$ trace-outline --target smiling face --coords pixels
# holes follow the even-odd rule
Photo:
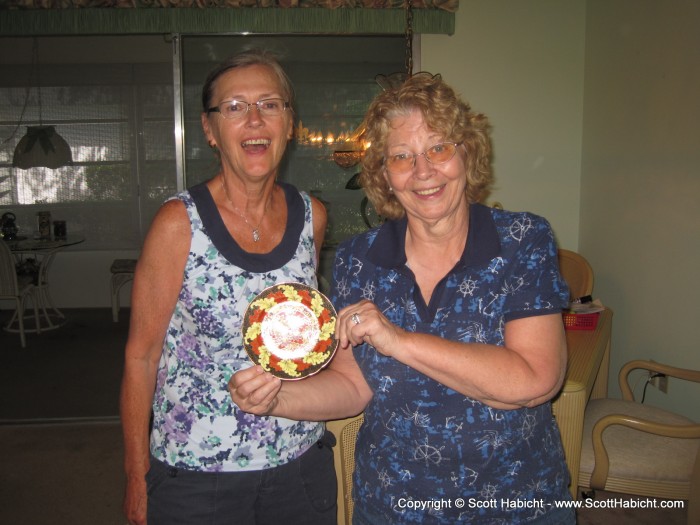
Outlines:
[[[414,218],[430,223],[434,223],[446,218],[462,213],[467,209],[466,186],[466,155],[464,147],[459,145],[452,159],[442,164],[432,164],[422,155],[416,157],[414,168],[404,173],[392,173],[384,168],[384,175],[396,198],[404,208],[410,220]],[[436,144],[451,140],[427,128],[420,110],[414,110],[406,115],[394,118],[391,123],[391,130],[387,137],[385,155],[414,154],[421,154]]]
[[[226,119],[218,112],[202,113],[202,125],[209,144],[218,148],[223,170],[230,172],[245,180],[256,181],[276,176],[277,171],[284,154],[288,140],[293,136],[293,115],[291,109],[284,110],[281,115],[269,116],[262,116],[255,106],[251,106],[243,117],[236,119]],[[211,106],[218,106],[221,102],[233,99],[253,104],[260,100],[270,98],[281,98],[286,100],[278,79],[268,66],[258,64],[234,68],[222,74],[216,81],[212,89]]]

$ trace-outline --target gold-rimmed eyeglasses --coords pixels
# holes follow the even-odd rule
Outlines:
[[[280,116],[285,110],[289,108],[289,103],[283,99],[279,98],[269,98],[259,100],[253,103],[249,103],[244,101],[234,99],[221,102],[218,106],[211,107],[207,109],[207,113],[218,112],[224,119],[239,119],[245,116],[252,107],[256,107],[261,116]]]
[[[384,166],[390,172],[396,174],[404,174],[412,170],[414,167],[418,156],[425,156],[426,160],[432,164],[442,164],[447,162],[453,158],[457,149],[458,143],[448,142],[442,142],[432,146],[423,152],[417,153],[401,152],[386,156],[384,160]]]

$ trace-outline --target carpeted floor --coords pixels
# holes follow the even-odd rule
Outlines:
[[[123,525],[126,521],[121,510],[123,488],[121,431],[119,421],[100,422],[0,425],[0,454],[2,458],[2,472],[0,476],[0,523],[10,525]]]
[[[38,334],[27,334],[27,348],[21,348],[18,334],[0,331],[0,350],[3,360],[0,369],[0,455],[2,467],[0,474],[0,523],[11,525],[124,525],[125,521],[121,508],[123,494],[122,439],[118,415],[118,400],[128,323],[129,310],[122,310],[119,323],[113,323],[110,309],[65,309],[66,323],[58,329]],[[3,310],[0,314],[0,323],[5,324],[10,314]]]
[[[128,310],[122,310],[119,323],[113,323],[110,309],[76,309],[65,311],[66,319],[65,324],[57,329],[39,334],[27,334],[27,348],[21,348],[18,334],[0,331],[0,351],[2,355],[2,365],[0,369],[0,424],[8,421],[67,418],[118,416],[118,397],[123,364],[123,354],[128,328]],[[4,325],[10,314],[3,310],[0,314],[0,323]]]
[[[109,309],[66,310],[67,322],[60,329],[38,335],[29,334],[27,348],[21,349],[18,335],[0,331],[0,350],[3,359],[0,375],[0,523],[11,525],[123,525],[125,520],[121,512],[123,488],[121,431],[117,416],[123,350],[126,339],[128,312],[122,311],[119,323],[112,323]],[[686,510],[586,508],[578,511],[578,525],[685,525]],[[617,498],[644,499],[599,491],[597,502],[610,502]],[[7,312],[0,312],[0,324],[5,320]]]

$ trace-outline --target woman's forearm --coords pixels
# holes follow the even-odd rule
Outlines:
[[[362,411],[371,397],[371,391],[360,389],[339,372],[329,369],[303,381],[284,382],[274,409],[272,410],[271,415],[297,420],[322,421],[340,419],[357,415]]]
[[[404,332],[401,338],[400,350],[392,354],[398,360],[452,389],[495,408],[502,409],[513,409],[541,404],[552,398],[560,388],[565,373],[566,357],[565,337],[555,330],[541,332],[534,338],[520,332],[516,337],[506,338],[506,347],[476,343],[453,342],[429,335]]]
[[[233,401],[241,410],[258,415],[272,415],[296,420],[321,421],[345,418],[359,414],[372,397],[372,392],[355,361],[350,348],[339,348],[329,367],[315,375],[298,381],[283,381],[264,371],[260,365],[234,373],[228,385]]]
[[[132,359],[126,359],[120,398],[120,410],[124,443],[124,466],[127,476],[144,476],[149,467],[149,428],[155,384],[155,368],[153,363]]]

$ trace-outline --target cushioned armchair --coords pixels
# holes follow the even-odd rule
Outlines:
[[[683,500],[688,500],[688,524],[700,524],[700,424],[680,415],[655,407],[636,402],[628,379],[631,371],[641,369],[665,375],[669,378],[676,378],[700,383],[700,371],[678,368],[650,361],[635,360],[627,363],[621,369],[618,377],[623,399],[600,399],[590,401],[586,409],[580,471],[578,484],[581,489],[596,489],[652,497]]]

